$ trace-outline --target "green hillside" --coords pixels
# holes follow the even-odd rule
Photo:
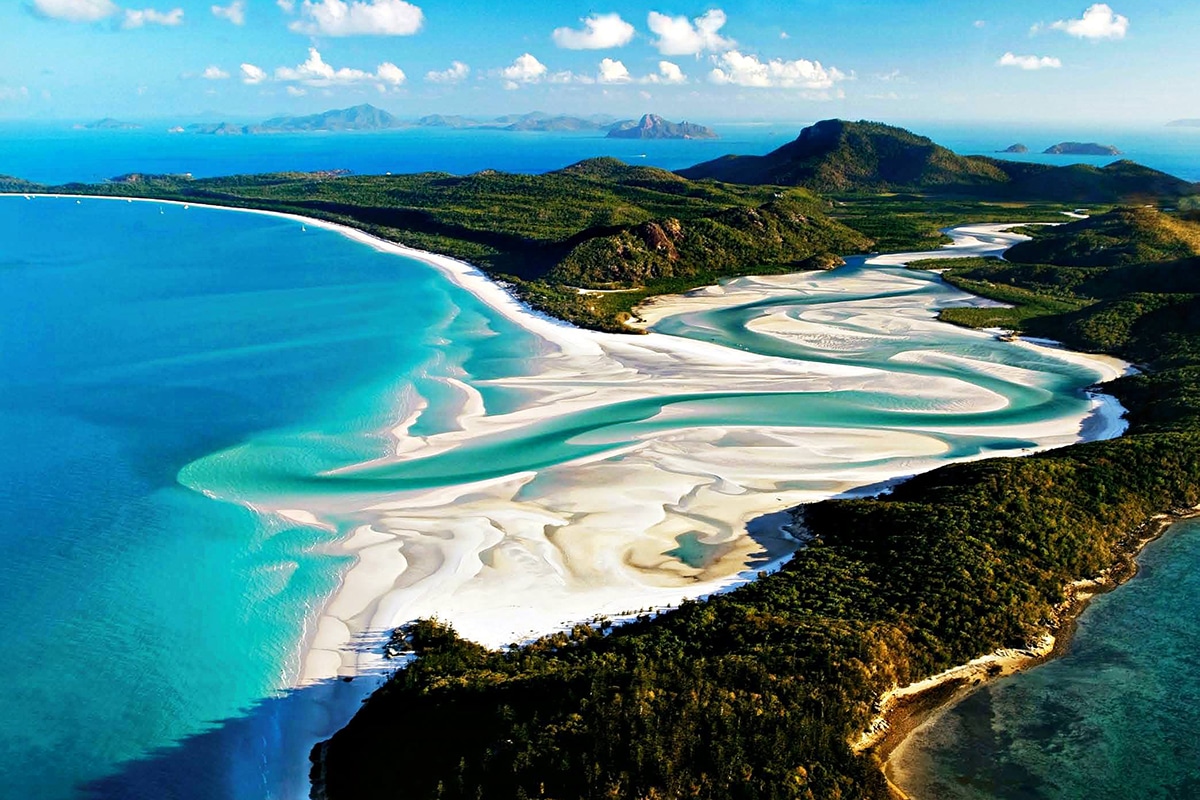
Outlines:
[[[394,242],[467,260],[512,285],[514,291],[534,307],[583,326],[602,330],[631,331],[623,323],[635,305],[649,295],[688,290],[730,276],[794,271],[804,265],[829,262],[834,254],[864,252],[872,246],[871,239],[828,216],[832,205],[804,190],[697,183],[661,169],[629,166],[613,158],[598,158],[538,176],[487,171],[465,176],[436,173],[388,176],[360,176],[335,173],[289,173],[192,180],[182,176],[142,176],[139,181],[55,187],[55,191],[154,197],[295,212],[354,226]],[[617,294],[585,294],[580,289],[628,289]]]
[[[1050,229],[1033,240],[1016,245],[1005,255],[1008,260],[1025,263],[1041,263],[1061,266],[1102,267],[1163,261],[1200,255],[1200,225],[1150,208],[1119,208],[1109,213]]]
[[[678,171],[680,175],[695,180],[714,180],[737,184],[796,186],[827,194],[898,192],[923,192],[1025,200],[1046,200],[1083,203],[1110,203],[1185,197],[1200,194],[1200,187],[1125,160],[1100,168],[1087,165],[1054,166],[1009,161],[979,156],[960,156],[930,140],[901,128],[873,122],[826,120],[804,129],[797,139],[763,156],[727,156]]]

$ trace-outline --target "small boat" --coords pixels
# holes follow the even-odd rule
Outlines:
[[[307,227],[302,224],[302,232],[304,232],[308,229],[305,228]]]
[[[189,205],[185,204],[183,206],[184,211],[185,209],[186,211],[189,207]]]
[[[996,340],[1004,342],[1016,342],[1020,340],[1019,332],[1014,331],[1008,331],[997,335]]]
[[[81,204],[81,200],[76,200],[76,204],[79,205]]]

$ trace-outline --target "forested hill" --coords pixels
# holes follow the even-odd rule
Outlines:
[[[1159,262],[1200,255],[1200,223],[1193,218],[1167,214],[1152,208],[1119,208],[1112,212],[1041,231],[1035,231],[1035,239],[1012,247],[1005,256],[1011,261],[1072,267],[1104,267]]]
[[[849,122],[835,119],[822,121],[802,130],[797,139],[763,156],[730,155],[679,171],[680,175],[695,180],[711,179],[731,183],[801,186],[820,193],[837,194],[853,192],[920,191],[1032,200],[1097,203],[1113,203],[1145,198],[1150,200],[1199,194],[1200,187],[1126,160],[1100,168],[1087,165],[1052,166],[1003,160],[980,156],[962,156],[906,129],[872,122]]]

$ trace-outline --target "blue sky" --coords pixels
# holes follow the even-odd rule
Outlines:
[[[997,2],[826,0],[732,0],[711,5],[670,2],[545,3],[468,0],[65,0],[6,0],[0,9],[0,118],[159,118],[220,115],[232,119],[258,119],[280,112],[308,112],[368,101],[406,117],[437,112],[492,114],[532,110],[629,115],[649,111],[696,120],[790,120],[833,116],[904,120],[1102,121],[1119,125],[1160,124],[1175,117],[1200,117],[1200,4],[1192,0],[1113,0],[1112,5],[1063,0],[1004,0]]]

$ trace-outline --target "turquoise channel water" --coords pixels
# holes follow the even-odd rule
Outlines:
[[[316,605],[334,589],[345,561],[320,550],[335,535],[211,499],[178,483],[177,474],[190,460],[246,441],[299,443],[316,458],[350,464],[381,455],[387,442],[379,435],[431,378],[468,368],[476,376],[521,371],[516,356],[536,352],[538,342],[423,265],[354,244],[338,234],[258,215],[143,203],[0,198],[0,633],[6,670],[0,748],[0,797],[64,798],[125,762],[240,713],[291,681],[304,628]],[[96,790],[114,798],[134,789]]]
[[[1067,653],[1058,660],[985,686],[913,734],[895,759],[901,786],[919,800],[1115,800],[1138,798],[1169,800],[1200,797],[1200,687],[1196,668],[1200,655],[1200,521],[1192,520],[1177,524],[1140,556],[1140,573],[1129,583],[1094,600],[1079,619],[1078,629]]]
[[[973,426],[1029,423],[1085,410],[1092,370],[945,326],[881,340],[865,349],[834,354],[752,333],[746,323],[764,313],[853,300],[837,284],[871,269],[860,262],[813,279],[807,294],[666,320],[663,330],[746,350],[967,381],[1005,396],[1010,405],[1000,413],[958,414],[933,400],[866,392],[740,394],[733,388],[612,404],[487,437],[435,455],[359,466],[388,452],[387,430],[427,399],[431,407],[415,424],[423,436],[452,428],[454,420],[438,406],[449,377],[478,388],[491,414],[518,407],[527,399],[489,381],[529,373],[545,345],[429,267],[294,221],[259,215],[155,203],[0,197],[0,636],[7,669],[0,740],[0,795],[46,798],[257,800],[302,797],[306,726],[326,697],[313,689],[288,694],[305,630],[349,563],[326,547],[347,531],[300,526],[247,508],[257,500],[362,495],[450,485],[615,451],[637,438],[681,427],[743,425],[893,428],[960,423],[963,433],[944,436],[948,457],[1019,451],[1031,442],[968,430]],[[930,307],[964,300],[931,274],[892,271]],[[892,357],[913,349],[959,356],[969,360],[907,364]],[[1024,367],[1026,380],[1002,379],[990,364]],[[313,728],[343,722],[333,711]]]

